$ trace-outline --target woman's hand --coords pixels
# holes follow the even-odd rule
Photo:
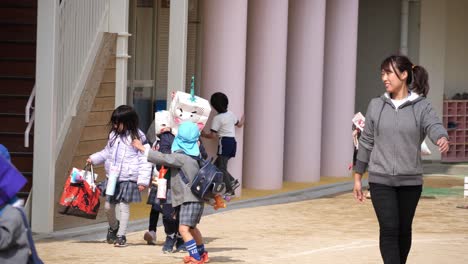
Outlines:
[[[142,185],[138,185],[138,189],[140,193],[141,192],[145,190],[146,186]]]
[[[91,158],[87,158],[86,162],[88,163],[86,164],[92,164],[92,162]]]
[[[358,202],[363,202],[364,200],[364,196],[362,190],[362,186],[361,179],[362,175],[358,174],[355,174],[355,178],[353,191],[354,197]]]
[[[439,147],[439,151],[442,153],[446,153],[449,149],[449,142],[447,138],[445,137],[440,138],[437,142],[437,146]]]
[[[132,142],[133,147],[134,147],[142,152],[146,151],[145,150],[145,148],[140,140],[136,139],[135,138]]]

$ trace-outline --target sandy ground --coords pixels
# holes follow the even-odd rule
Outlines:
[[[210,254],[211,263],[373,263],[382,263],[378,246],[378,225],[369,199],[362,204],[356,203],[349,194],[342,194],[337,196],[288,204],[243,209],[221,213],[204,217],[199,227],[205,237],[206,247]],[[408,263],[468,263],[468,210],[455,208],[464,202],[461,197],[442,196],[435,198],[424,198],[420,200],[413,226],[413,244]],[[41,258],[47,263],[139,263],[180,263],[184,253],[164,254],[160,250],[164,239],[163,229],[158,228],[158,246],[147,246],[142,239],[144,231],[127,234],[129,246],[125,248],[115,248],[102,241],[71,240],[59,241],[39,241],[37,247]],[[439,185],[434,177],[433,186]]]

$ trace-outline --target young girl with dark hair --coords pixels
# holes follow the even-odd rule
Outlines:
[[[448,152],[448,137],[447,132],[426,96],[429,90],[427,71],[421,66],[415,65],[405,56],[398,55],[386,58],[381,65],[381,78],[387,91],[381,97],[373,99],[370,103],[367,110],[364,130],[359,141],[359,147],[355,169],[354,195],[357,200],[362,202],[364,198],[362,192],[361,181],[362,175],[368,167],[372,203],[378,219],[380,228],[380,251],[385,264],[405,264],[410,250],[412,238],[412,222],[422,190],[423,178],[422,179],[421,144],[426,136],[439,147],[440,153]]]
[[[127,245],[125,236],[129,219],[130,203],[141,202],[141,192],[148,186],[151,172],[151,163],[147,162],[145,157],[132,145],[132,140],[137,139],[146,142],[145,134],[138,129],[138,115],[132,107],[125,105],[121,105],[114,110],[109,123],[110,129],[108,142],[102,151],[92,154],[87,160],[88,163],[97,164],[105,163],[105,169],[108,176],[112,173],[118,174],[114,193],[112,196],[106,195],[105,210],[109,224],[107,238],[107,242],[118,247],[123,247]],[[120,223],[116,218],[116,214],[115,210],[116,204],[119,204],[120,212]]]

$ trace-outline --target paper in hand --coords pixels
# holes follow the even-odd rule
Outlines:
[[[365,117],[361,114],[363,113],[359,112],[355,114],[352,120],[353,124],[361,131],[363,131],[365,124]]]

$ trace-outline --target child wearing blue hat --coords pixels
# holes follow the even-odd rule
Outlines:
[[[30,247],[28,242],[27,229],[23,221],[22,214],[16,207],[18,199],[16,195],[23,187],[27,181],[9,161],[4,158],[4,152],[1,150],[0,157],[0,263],[5,264],[27,263],[30,253]]]
[[[195,196],[190,189],[190,185],[184,182],[192,182],[200,168],[198,162],[194,157],[200,156],[199,142],[200,132],[198,126],[191,122],[184,122],[179,126],[178,133],[175,138],[171,148],[172,154],[165,154],[155,150],[151,150],[149,145],[143,146],[140,140],[134,140],[133,146],[145,153],[148,161],[156,164],[174,168],[174,172],[171,175],[172,205],[179,211],[179,231],[185,243],[186,248],[190,255],[184,258],[184,263],[199,264],[206,263],[209,259],[204,247],[202,235],[197,225],[200,221],[204,208],[204,202]]]

